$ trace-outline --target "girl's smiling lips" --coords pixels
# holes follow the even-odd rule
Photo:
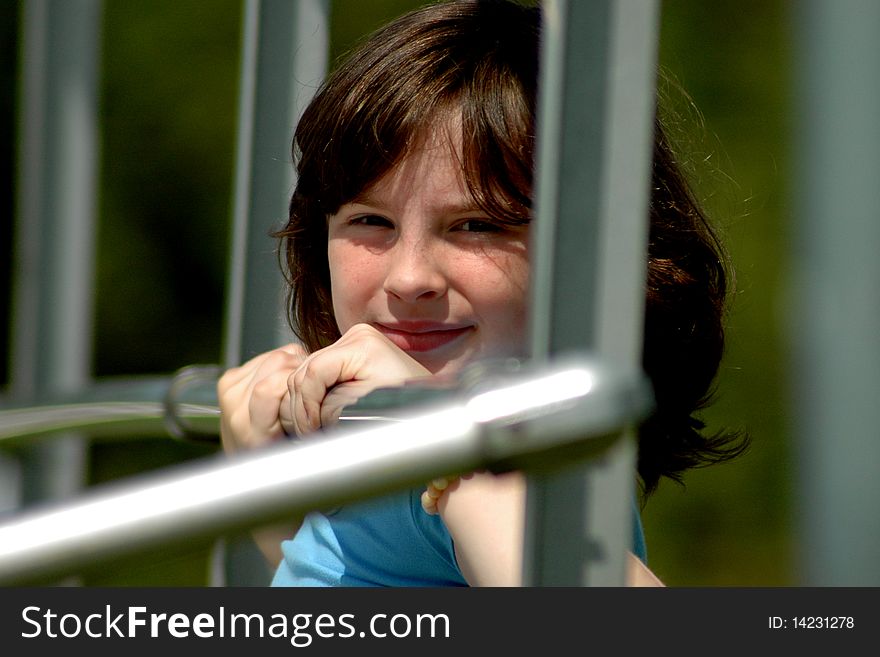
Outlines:
[[[417,322],[376,323],[374,325],[377,329],[403,351],[410,353],[426,352],[443,347],[457,340],[464,335],[474,330],[474,326],[470,324],[448,324],[433,322]]]

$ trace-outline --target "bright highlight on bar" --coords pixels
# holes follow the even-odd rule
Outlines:
[[[483,468],[502,461],[539,455],[558,448],[560,443],[500,440],[492,427],[502,428],[514,421],[528,424],[536,436],[559,428],[554,416],[586,403],[585,412],[568,417],[571,427],[562,441],[580,441],[592,435],[604,435],[644,412],[639,382],[614,376],[600,365],[575,362],[550,371],[518,372],[508,385],[496,380],[497,390],[473,392],[469,399],[451,395],[448,405],[434,406],[431,411],[354,432],[341,429],[327,432],[325,439],[304,440],[296,444],[280,443],[258,453],[203,463],[91,491],[81,499],[26,513],[0,524],[0,584],[28,582],[36,577],[69,573],[148,546],[174,542],[267,522],[284,512],[298,513],[417,484],[439,474]]]
[[[535,380],[476,395],[466,403],[465,407],[472,419],[477,422],[486,422],[520,414],[533,410],[585,396],[593,389],[594,377],[591,372],[581,369],[575,369],[554,374]]]

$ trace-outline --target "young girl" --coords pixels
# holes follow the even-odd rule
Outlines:
[[[528,312],[529,253],[540,10],[506,2],[461,1],[428,6],[397,19],[366,40],[328,79],[302,116],[293,141],[298,174],[287,226],[280,232],[290,287],[290,321],[303,346],[289,344],[228,371],[219,382],[223,445],[229,451],[254,447],[286,435],[304,436],[336,421],[342,408],[376,387],[397,385],[416,377],[453,375],[469,362],[494,356],[523,354]],[[450,483],[439,481],[422,490],[404,492],[307,516],[293,539],[283,542],[275,585],[514,585],[519,583],[525,485],[521,476],[475,473]],[[743,447],[724,438],[703,438],[692,412],[704,405],[722,353],[725,276],[721,251],[675,164],[658,122],[654,150],[644,366],[655,387],[657,411],[640,429],[638,471],[643,492],[650,495],[662,475],[677,478],[688,467],[730,458]],[[643,564],[644,546],[636,513],[629,580],[633,584],[659,584]]]

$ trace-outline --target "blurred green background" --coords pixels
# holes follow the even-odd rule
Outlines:
[[[696,109],[681,106],[696,188],[725,237],[736,267],[736,292],[729,321],[729,346],[719,375],[716,402],[705,414],[709,430],[744,429],[752,435],[752,449],[736,462],[691,472],[682,486],[666,480],[648,503],[644,515],[651,567],[672,586],[781,586],[793,584],[792,557],[790,437],[786,435],[785,347],[779,312],[786,252],[789,97],[789,18],[782,0],[669,0],[662,5],[660,64],[688,92]],[[104,0],[101,87],[101,161],[94,359],[94,376],[170,373],[186,364],[220,362],[229,239],[242,13],[241,0]],[[9,379],[10,278],[14,209],[15,151],[21,4],[10,0],[0,3],[0,261],[0,386]],[[121,562],[84,578],[89,585],[201,585],[207,581],[209,546],[200,543]],[[155,436],[116,444],[101,442],[91,448],[89,481],[96,483],[202,456],[212,452]],[[331,18],[331,61],[367,31],[420,2],[400,0],[334,0]]]

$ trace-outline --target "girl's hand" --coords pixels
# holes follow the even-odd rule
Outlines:
[[[426,489],[421,495],[421,504],[424,511],[430,515],[436,515],[439,513],[438,502],[443,497],[450,486],[456,482],[459,478],[458,476],[446,476],[436,478],[426,484]]]
[[[283,435],[279,410],[282,399],[288,391],[287,381],[305,359],[307,354],[301,345],[291,343],[283,347],[258,355],[240,366],[227,370],[219,379],[217,387],[221,416],[221,439],[224,450],[229,453],[261,446]]]
[[[378,387],[399,385],[412,378],[430,376],[430,372],[376,329],[367,324],[357,324],[351,328],[335,343],[308,356],[287,380],[287,393],[280,402],[280,424],[287,434],[305,435],[323,426],[328,426],[336,423],[343,408]]]
[[[287,392],[287,380],[307,356],[305,349],[297,344],[289,344],[283,347],[258,355],[242,365],[228,370],[219,379],[217,387],[219,404],[221,409],[221,438],[224,451],[228,453],[259,447],[283,436],[280,420],[279,408],[283,397]],[[276,568],[282,557],[281,542],[295,533],[301,518],[291,518],[287,521],[252,529],[251,533],[256,544],[262,552],[270,568]]]

